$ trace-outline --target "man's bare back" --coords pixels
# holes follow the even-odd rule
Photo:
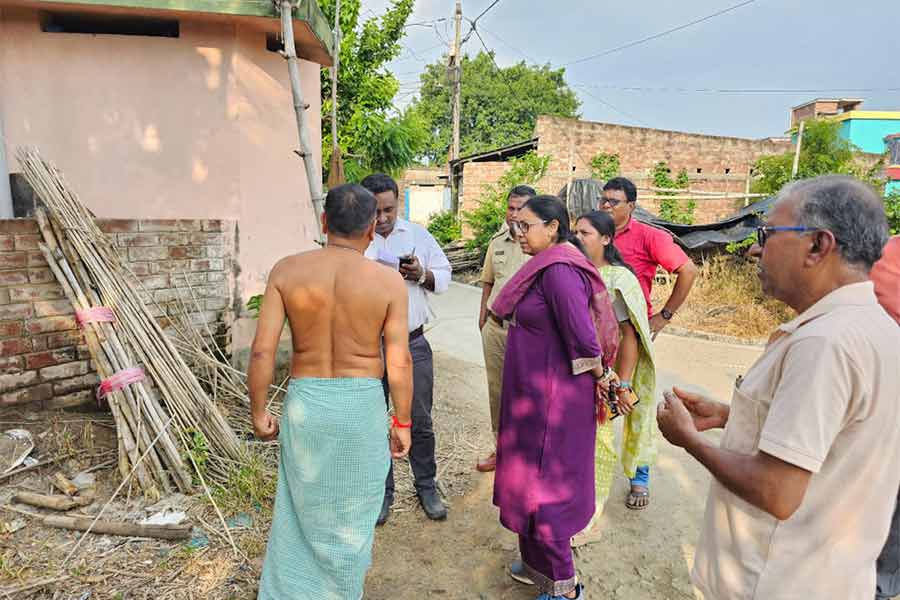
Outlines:
[[[390,311],[398,311],[405,307],[407,294],[400,274],[366,258],[354,250],[341,247],[328,247],[289,257],[279,262],[272,273],[269,284],[275,286],[282,300],[293,339],[292,376],[329,378],[344,377],[381,377],[384,372],[381,345],[383,330]]]
[[[409,449],[412,389],[412,363],[408,343],[407,290],[400,274],[364,257],[364,252],[374,238],[377,201],[370,192],[358,185],[346,184],[329,190],[321,223],[329,241],[324,248],[288,257],[279,261],[270,273],[261,307],[248,370],[251,413],[255,434],[262,440],[273,440],[279,433],[279,423],[268,409],[269,388],[275,371],[277,350],[286,318],[291,326],[293,343],[292,376],[297,379],[380,378],[386,373],[395,411],[394,425],[391,429],[391,447],[394,458],[405,456]]]

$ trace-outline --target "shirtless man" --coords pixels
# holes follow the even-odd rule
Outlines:
[[[362,597],[365,575],[370,563],[375,524],[380,511],[390,459],[406,456],[411,444],[412,362],[408,346],[406,286],[400,274],[362,255],[374,237],[376,201],[372,193],[357,185],[342,185],[328,192],[322,222],[328,241],[324,248],[284,258],[270,272],[248,370],[253,426],[258,438],[268,441],[278,437],[281,445],[278,481],[273,521],[259,588],[259,599],[309,598],[342,599]],[[287,317],[293,340],[292,376],[280,421],[267,408],[269,386],[272,382],[277,346]],[[386,370],[395,411],[390,430],[390,449],[387,441],[388,427],[381,377]],[[386,356],[382,362],[382,337]]]

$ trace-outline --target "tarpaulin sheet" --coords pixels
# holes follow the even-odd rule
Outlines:
[[[638,205],[633,216],[640,221],[669,231],[680,245],[689,250],[702,250],[718,248],[733,242],[740,242],[755,232],[755,228],[763,224],[763,219],[774,203],[775,197],[769,197],[744,207],[733,215],[721,221],[699,225],[684,225],[663,220]],[[573,181],[571,198],[567,197],[565,187],[560,194],[565,201],[572,215],[577,216],[593,209],[599,208],[602,188],[602,183],[591,179],[580,179]]]

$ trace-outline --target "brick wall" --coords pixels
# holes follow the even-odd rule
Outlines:
[[[788,140],[770,139],[758,140],[696,134],[541,116],[537,122],[535,136],[539,138],[538,153],[552,156],[547,175],[538,185],[554,194],[566,185],[570,177],[591,177],[591,159],[599,153],[619,154],[622,174],[634,180],[638,187],[651,187],[650,173],[655,165],[662,160],[670,167],[673,180],[681,169],[686,169],[690,179],[690,189],[698,191],[719,191],[743,193],[753,164],[761,155],[783,153],[793,148]],[[697,200],[696,223],[712,222],[733,213],[742,200]],[[651,211],[657,210],[654,202],[643,204]]]
[[[0,220],[0,406],[39,401],[49,409],[81,404],[92,399],[98,380],[90,361],[90,356],[75,322],[73,310],[37,247],[41,239],[36,222],[30,219]],[[196,327],[209,327],[214,336],[224,334],[233,318],[234,298],[235,224],[231,221],[209,220],[99,220],[98,225],[117,242],[121,255],[146,288],[146,301],[156,301],[151,309],[163,326],[167,326],[166,312],[180,310],[179,298],[191,299],[192,294],[197,297],[199,308],[189,316]]]
[[[459,192],[458,209],[461,214],[466,211],[470,211],[477,207],[479,200],[511,167],[509,162],[471,162],[464,164]],[[463,223],[463,237],[471,237],[470,227]]]

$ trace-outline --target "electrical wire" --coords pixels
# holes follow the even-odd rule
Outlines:
[[[700,18],[666,30],[610,49],[562,64],[564,67],[582,63],[612,54],[665,36],[688,28],[733,11],[756,2],[756,0],[744,0],[744,1]]]

